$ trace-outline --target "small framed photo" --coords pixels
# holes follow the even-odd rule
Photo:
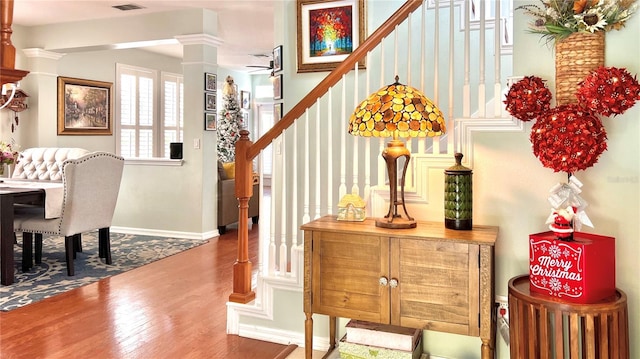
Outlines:
[[[251,101],[251,93],[248,91],[241,91],[241,97],[240,95],[241,105],[242,109],[250,109]]]
[[[205,94],[205,110],[208,111],[216,111],[216,94],[215,92],[211,93],[207,92]]]
[[[205,73],[205,83],[204,87],[205,91],[211,91],[215,92],[217,88],[217,78],[216,74],[210,73]]]
[[[206,131],[214,131],[217,129],[216,124],[217,124],[216,113],[212,112],[205,112],[204,117],[205,117],[204,122],[205,127],[204,125]]]
[[[277,74],[279,75],[275,75],[273,83],[274,97],[275,101],[283,98],[283,83],[282,85],[283,79],[283,75],[281,74]]]
[[[273,49],[273,72],[275,73],[281,71],[282,71],[283,66],[282,59],[282,51],[283,47],[284,46],[280,45]]]
[[[275,103],[274,105],[273,114],[274,118],[274,122],[277,122],[282,119],[283,113],[283,103]]]

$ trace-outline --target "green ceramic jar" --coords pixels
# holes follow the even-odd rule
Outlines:
[[[445,170],[444,210],[445,218],[445,227],[450,229],[461,230],[472,230],[472,170],[462,165],[461,162],[463,157],[462,153],[456,153],[455,158],[456,164]]]

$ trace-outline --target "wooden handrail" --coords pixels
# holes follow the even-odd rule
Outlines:
[[[255,294],[251,289],[251,263],[248,257],[248,203],[253,193],[253,187],[251,181],[251,172],[252,160],[309,108],[347,73],[353,69],[359,61],[363,60],[367,54],[381,43],[383,39],[393,32],[409,15],[423,4],[423,0],[408,0],[399,9],[361,44],[339,65],[332,71],[313,89],[304,97],[279,121],[268,131],[253,144],[249,139],[249,133],[241,130],[241,138],[236,143],[236,167],[235,193],[239,203],[238,240],[238,257],[233,266],[233,292],[229,297],[230,302],[247,303],[255,299]]]
[[[286,129],[294,123],[296,119],[303,115],[304,112],[314,104],[316,100],[327,93],[329,89],[337,83],[342,77],[345,74],[352,70],[358,62],[365,58],[366,54],[380,44],[385,37],[386,37],[414,11],[422,5],[422,0],[409,0],[401,7],[385,22],[349,55],[342,63],[331,72],[313,89],[302,99],[279,121],[268,131],[261,137],[248,149],[247,158],[250,162],[252,160]]]

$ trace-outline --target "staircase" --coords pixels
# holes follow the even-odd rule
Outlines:
[[[281,290],[301,294],[303,274],[303,239],[299,226],[324,215],[336,213],[339,199],[347,193],[357,193],[367,201],[367,216],[379,217],[387,213],[389,196],[385,165],[380,155],[386,143],[385,139],[354,137],[347,135],[348,120],[354,108],[372,92],[393,82],[397,74],[401,83],[418,88],[438,105],[448,120],[448,133],[438,138],[411,139],[405,144],[412,152],[405,190],[408,212],[418,219],[443,219],[443,198],[437,194],[443,193],[443,170],[454,164],[454,152],[463,152],[466,166],[473,167],[472,133],[480,131],[522,131],[522,122],[514,120],[505,113],[502,102],[511,70],[510,22],[513,8],[510,0],[407,0],[384,22],[348,57],[294,106],[262,137],[253,144],[245,131],[236,146],[236,194],[239,199],[239,215],[238,259],[234,266],[234,288],[228,305],[227,332],[277,342],[303,344],[302,326],[299,333],[278,329],[273,292]],[[251,279],[252,264],[248,260],[248,200],[253,194],[251,184],[251,162],[268,144],[273,146],[273,172],[271,192],[271,208],[261,209],[270,211],[268,232],[261,223],[259,268],[256,282]],[[375,1],[367,10],[368,19],[381,18],[383,10]],[[320,339],[313,342],[320,348],[329,344]],[[268,326],[252,323],[263,320],[274,322]],[[365,69],[357,68],[360,61],[365,62]],[[297,315],[303,315],[301,304]]]

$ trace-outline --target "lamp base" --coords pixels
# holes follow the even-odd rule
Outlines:
[[[376,227],[386,228],[393,229],[403,229],[416,228],[418,223],[414,220],[401,217],[395,217],[391,223],[387,218],[377,218],[375,222]]]

